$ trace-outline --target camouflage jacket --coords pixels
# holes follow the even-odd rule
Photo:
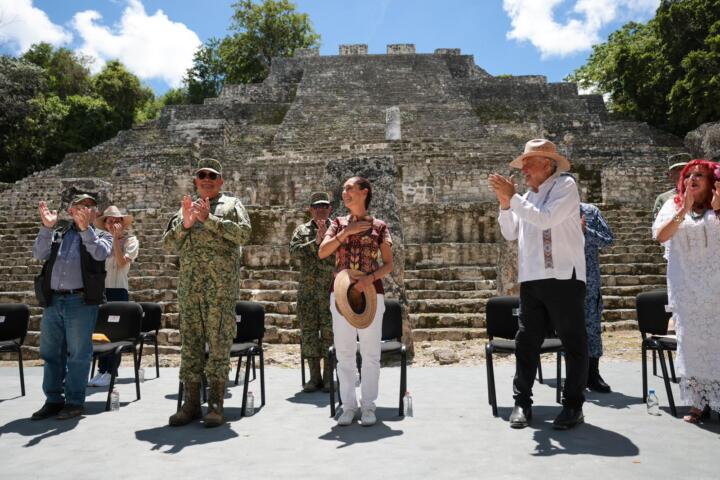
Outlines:
[[[185,229],[183,225],[182,209],[170,220],[162,240],[164,249],[170,253],[180,255],[180,269],[178,291],[178,297],[194,292],[204,295],[212,295],[220,299],[236,299],[238,294],[241,257],[241,245],[247,241],[250,235],[251,228],[248,214],[239,199],[222,194],[210,201],[210,213],[205,222],[196,221],[190,229]]]
[[[334,255],[324,259],[319,259],[318,254],[319,246],[316,242],[316,237],[318,228],[314,221],[310,220],[309,222],[302,224],[295,229],[290,244],[290,252],[293,258],[300,262],[300,273],[301,279],[299,283],[299,290],[305,291],[309,290],[320,289],[325,294],[328,294],[333,277]],[[330,220],[328,220],[326,225],[330,226]]]

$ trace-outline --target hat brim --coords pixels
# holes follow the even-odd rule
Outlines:
[[[114,217],[114,215],[104,215],[95,219],[94,223],[95,227],[105,230],[105,227],[104,223],[107,217]],[[121,216],[123,221],[123,226],[125,230],[133,223],[134,219],[132,215],[130,214]]]
[[[676,169],[681,169],[685,167],[688,163],[689,162],[679,162],[672,165],[668,168],[668,171],[672,171]]]
[[[377,293],[374,286],[371,282],[363,291],[365,298],[365,309],[360,313],[356,313],[350,304],[348,297],[348,291],[356,279],[365,276],[365,274],[356,270],[345,269],[338,273],[334,282],[334,288],[336,307],[343,317],[354,327],[360,329],[364,329],[371,325],[374,319],[377,308]]]
[[[208,171],[216,174],[222,176],[222,173],[212,168],[207,167],[203,167],[196,170],[195,173],[196,174],[201,171]]]
[[[311,203],[311,206],[320,205],[330,205],[330,202],[325,200],[322,200],[318,201]]]
[[[551,152],[546,152],[534,151],[532,152],[524,153],[513,160],[509,165],[514,168],[522,169],[524,159],[532,157],[543,157],[552,159],[556,162],[557,170],[559,172],[570,171],[570,163],[568,159],[561,155]]]

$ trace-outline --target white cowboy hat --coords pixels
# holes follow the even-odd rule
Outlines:
[[[377,293],[374,286],[371,282],[363,291],[365,307],[360,313],[355,312],[362,305],[354,305],[354,303],[348,295],[349,290],[355,282],[355,279],[360,278],[366,274],[356,270],[346,269],[338,273],[334,281],[334,290],[337,309],[353,327],[360,329],[366,328],[373,322],[377,308]]]
[[[523,154],[514,159],[510,164],[511,167],[521,169],[523,166],[523,160],[530,157],[543,157],[553,159],[556,163],[558,173],[570,170],[570,163],[568,159],[557,153],[557,146],[552,142],[545,139],[534,139],[526,142]]]
[[[93,224],[98,228],[105,229],[104,223],[107,217],[118,217],[122,218],[123,227],[126,229],[132,224],[133,220],[133,216],[129,214],[124,214],[120,211],[118,207],[111,205],[103,212],[102,216],[97,217]]]

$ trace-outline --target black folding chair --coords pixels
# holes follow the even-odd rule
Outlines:
[[[402,308],[399,301],[385,299],[385,311],[383,317],[381,344],[381,360],[390,355],[400,355],[401,363],[398,415],[402,417],[404,414],[403,398],[407,390],[407,352],[405,344],[402,341]],[[334,373],[339,388],[339,380],[337,380],[337,360],[335,347],[331,346],[328,350],[328,364]],[[330,382],[330,407],[331,417],[334,417],[336,413],[335,382]],[[358,342],[357,358],[358,356],[358,369],[362,368]],[[342,405],[342,399],[338,393],[338,405]]]
[[[235,374],[235,386],[239,381],[239,374],[242,358],[246,357],[246,364],[241,413],[241,417],[246,415],[247,396],[250,379],[250,369],[255,370],[255,357],[259,358],[261,406],[266,404],[265,395],[264,354],[262,343],[265,331],[265,314],[263,306],[258,302],[241,301],[236,303],[235,309],[237,330],[230,352],[230,358],[237,357],[238,361]],[[180,381],[178,396],[178,409],[181,408],[183,393],[183,385]],[[205,389],[204,384],[206,383],[203,378],[203,394]],[[202,399],[206,401],[205,394]],[[206,359],[208,352],[206,350]]]
[[[5,352],[13,352],[17,353],[21,390],[21,395],[25,397],[25,388],[23,364],[22,351],[22,346],[27,333],[30,313],[29,307],[24,304],[0,304],[0,353]]]
[[[99,306],[95,332],[105,334],[111,342],[93,345],[93,362],[91,372],[92,376],[98,358],[104,356],[112,356],[111,376],[105,410],[110,411],[111,395],[117,375],[117,365],[119,365],[122,354],[128,352],[133,354],[134,372],[137,401],[141,398],[138,372],[139,366],[137,351],[137,346],[140,341],[140,334],[143,316],[143,308],[136,302],[109,302]]]
[[[667,336],[668,324],[672,314],[666,311],[665,307],[668,303],[667,290],[655,290],[655,291],[639,293],[636,297],[636,308],[638,324],[642,340],[641,345],[642,379],[642,393],[643,403],[647,398],[648,383],[647,364],[647,351],[649,350],[657,353],[660,358],[660,364],[664,383],[672,415],[677,416],[676,408],[670,384],[670,377],[665,359],[665,352],[668,353],[672,374],[672,381],[676,381],[671,352],[677,350],[677,341],[676,337]]]
[[[150,343],[154,344],[154,348],[156,368],[156,377],[159,377],[159,357],[158,338],[159,330],[161,326],[162,308],[158,303],[148,302],[142,302],[140,305],[144,313],[142,322],[139,345],[138,360],[139,365],[141,365],[143,352],[143,347],[145,343]]]
[[[486,360],[488,391],[488,399],[494,416],[498,415],[493,359],[493,353],[501,353],[514,354],[516,350],[515,336],[518,330],[518,314],[514,313],[519,309],[519,298],[514,296],[492,297],[486,303],[486,322],[488,338],[486,345]],[[561,373],[561,357],[564,350],[561,341],[557,338],[546,338],[540,348],[540,353],[556,353],[556,366],[557,370],[556,379],[556,401],[561,404],[561,392],[562,386]],[[542,383],[541,363],[539,359],[538,364],[538,372]]]

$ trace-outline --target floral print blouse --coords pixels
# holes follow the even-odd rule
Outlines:
[[[335,253],[335,268],[334,275],[345,269],[358,270],[366,274],[370,274],[379,268],[380,246],[383,242],[392,246],[392,239],[387,224],[381,220],[372,217],[372,228],[363,233],[349,236],[344,244],[339,245]],[[357,219],[351,215],[335,218],[326,232],[326,236],[334,237],[344,230],[351,222]],[[378,294],[384,294],[383,282],[379,279],[373,283]]]

